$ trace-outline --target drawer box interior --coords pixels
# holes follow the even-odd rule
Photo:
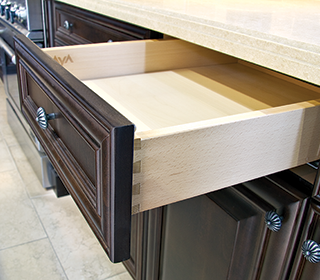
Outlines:
[[[316,87],[277,73],[195,45],[178,40],[150,41],[129,42],[47,49],[43,50],[128,119],[136,125],[133,186],[133,212],[146,210],[219,189],[300,165],[319,158],[319,130],[317,126],[319,115],[319,106],[320,90]]]

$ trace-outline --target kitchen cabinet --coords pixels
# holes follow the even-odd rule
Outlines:
[[[162,37],[162,34],[134,25],[95,13],[56,1],[48,0],[46,2],[46,6],[48,37],[49,46],[62,46],[84,44],[105,42],[134,40],[156,38]]]
[[[283,277],[291,266],[291,260],[298,247],[290,247],[288,241],[296,242],[310,195],[302,191],[288,190],[292,187],[278,187],[276,193],[284,193],[279,200],[263,191],[278,184],[269,179],[262,179],[264,187],[258,192],[247,183],[208,195],[202,195],[299,165],[319,158],[317,119],[319,112],[319,88],[220,53],[179,40],[149,40],[56,48],[41,50],[25,38],[17,36],[16,48],[23,113],[48,154],[61,178],[112,261],[126,261],[127,268],[136,279],[156,279],[161,274],[164,280],[173,275],[169,251],[174,235],[165,233],[176,224],[169,221],[174,216],[176,205],[189,205],[193,200],[206,201],[217,209],[211,222],[200,208],[197,219],[212,230],[217,221],[226,222],[231,242],[237,247],[227,247],[224,268],[221,264],[221,278],[232,275],[240,265],[243,277],[262,277],[267,274],[274,259],[275,244],[280,243],[284,253],[277,254],[276,276]],[[58,9],[54,15],[57,29],[52,33],[56,45],[96,42],[77,32],[74,24],[73,29],[62,27],[67,15]],[[286,218],[280,241],[264,227],[263,216],[271,209],[292,213]],[[225,213],[236,210],[228,204],[233,200],[240,206],[234,217],[224,220]],[[251,266],[241,266],[243,251]],[[177,230],[189,231],[182,224]],[[62,34],[74,35],[70,40]],[[232,262],[229,271],[226,267],[228,262]],[[236,225],[240,227],[240,232],[235,232]],[[195,267],[185,263],[191,270]],[[178,249],[183,251],[184,243]],[[250,221],[254,227],[247,226]],[[208,256],[212,253],[208,247]]]
[[[242,182],[297,165],[318,157],[317,117],[319,108],[316,100],[319,96],[318,87],[313,87],[238,61],[231,57],[178,40],[122,42],[48,49],[41,50],[27,39],[20,36],[16,38],[16,49],[22,98],[22,110],[68,189],[78,203],[101,242],[113,260],[123,260],[128,257],[131,213],[141,212]],[[36,116],[38,107],[43,107],[47,113],[42,116]],[[36,120],[43,118],[47,129],[41,129]],[[282,146],[281,141],[298,138],[300,143],[293,141]],[[46,123],[47,114],[55,113],[56,118]],[[233,167],[231,173],[229,168],[234,161],[242,163]],[[117,258],[116,247],[120,246]],[[62,61],[63,67],[57,63]]]
[[[301,249],[304,243],[308,240],[314,241],[318,244],[320,241],[320,206],[319,201],[312,200],[310,204],[309,210],[305,218],[305,224],[303,228],[302,233],[299,240],[299,252],[296,254],[292,270],[289,279],[302,279],[300,280],[308,279],[312,280],[318,279],[320,271],[319,263],[313,263],[307,260],[302,256]],[[320,248],[318,248],[318,253],[317,258],[319,261],[320,257],[319,254]]]
[[[161,250],[161,266],[159,279],[262,279],[287,279],[287,275],[290,271],[293,256],[300,253],[296,245],[300,231],[304,226],[303,217],[308,208],[312,186],[297,181],[296,177],[288,171],[270,176],[258,179],[192,199],[168,205],[164,213],[163,234],[163,240]],[[266,225],[266,214],[271,211],[282,218],[281,227],[278,231],[268,229]]]

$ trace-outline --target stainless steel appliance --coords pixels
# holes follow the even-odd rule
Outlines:
[[[44,44],[42,10],[42,4],[41,0],[19,0],[12,2],[5,0],[0,3],[0,45],[2,78],[7,97],[7,114],[8,122],[18,141],[44,188],[52,188],[57,189],[57,185],[60,189],[62,184],[41,146],[23,116],[20,110],[20,102],[18,85],[17,80],[17,72],[15,62],[15,57],[13,39],[16,34],[23,34],[42,48]],[[64,195],[60,191],[58,196]]]

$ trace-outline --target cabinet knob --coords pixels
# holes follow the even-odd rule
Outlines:
[[[273,211],[270,211],[266,213],[265,217],[265,221],[266,225],[270,230],[274,232],[278,232],[281,228],[282,224],[282,220],[283,218],[277,214],[277,213]]]
[[[58,115],[54,113],[48,114],[46,114],[45,109],[41,107],[39,107],[37,111],[37,115],[36,120],[41,128],[44,129],[46,129],[48,126],[48,121],[56,118],[57,116]]]
[[[302,246],[302,251],[303,255],[309,262],[314,263],[318,263],[320,260],[320,245],[315,242],[316,241],[310,240],[305,240]]]
[[[68,30],[74,25],[71,23],[70,24],[67,20],[65,21],[64,22],[64,28]]]

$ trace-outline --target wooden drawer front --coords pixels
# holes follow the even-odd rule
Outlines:
[[[55,7],[55,42],[56,46],[63,45],[83,44],[88,43],[108,42],[109,40],[116,41],[123,41],[150,38],[151,34],[149,30],[122,22],[111,18],[109,18],[67,5],[55,2]],[[71,26],[66,30],[65,24],[66,20]]]
[[[36,59],[31,53],[34,47],[31,43],[26,49],[17,40],[16,51],[18,58],[17,62],[22,99],[22,111],[42,145],[59,175],[108,254],[111,260],[117,262],[129,258],[132,171],[133,153],[133,125],[104,102],[99,102],[99,98],[81,83],[72,82],[72,88],[70,82],[70,74],[66,70],[58,80],[55,72],[48,69],[46,65],[48,57],[38,54]],[[58,117],[50,121],[48,128],[44,130],[40,128],[36,121],[36,109],[41,106],[46,110],[47,114],[56,113]],[[85,100],[97,100],[100,105],[94,108]],[[79,96],[76,92],[82,93]]]
[[[295,259],[293,267],[291,271],[290,277],[287,279],[293,280],[297,279],[304,280],[315,280],[319,279],[320,271],[320,263],[312,263],[306,260],[303,256],[301,248],[305,240],[312,240],[320,244],[320,207],[319,202],[313,201],[311,199],[309,210],[305,219],[305,223],[303,229],[302,227],[302,232],[295,256]]]

